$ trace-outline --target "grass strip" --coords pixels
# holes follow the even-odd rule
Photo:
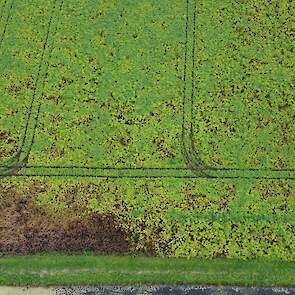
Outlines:
[[[43,254],[45,255],[17,256],[3,256],[0,260],[0,285],[27,286],[25,285],[36,286],[108,284],[131,284],[135,285],[142,284],[168,284],[172,285],[189,284],[231,285],[246,286],[262,286],[273,287],[284,286],[295,287],[295,262],[288,262],[258,259],[246,261],[233,259],[224,259],[220,258],[211,260],[201,259],[171,258],[167,258],[136,256],[94,256],[89,254],[83,255]]]

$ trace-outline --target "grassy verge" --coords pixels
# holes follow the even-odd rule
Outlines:
[[[3,256],[0,260],[0,285],[17,285],[21,286],[28,285],[34,286],[39,285],[49,286],[50,285],[75,285],[98,284],[195,284],[255,286],[284,286],[295,287],[295,262],[285,262],[266,260],[257,260],[245,261],[230,259],[216,259],[212,260],[198,259],[172,258],[155,258],[136,256],[137,257],[125,256],[105,256],[75,255],[71,256],[50,254],[50,255],[16,256]]]

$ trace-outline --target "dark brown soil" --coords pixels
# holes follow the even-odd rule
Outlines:
[[[126,234],[121,231],[116,225],[114,218],[110,215],[100,215],[92,213],[86,213],[82,214],[77,210],[76,215],[71,212],[66,211],[58,214],[49,214],[46,209],[39,206],[35,200],[37,194],[44,189],[44,184],[34,181],[29,189],[23,189],[21,194],[15,186],[0,186],[0,253],[26,254],[31,253],[56,251],[69,252],[78,252],[86,250],[102,254],[119,254],[128,253],[129,245],[126,239]]]

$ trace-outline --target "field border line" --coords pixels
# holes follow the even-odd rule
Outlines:
[[[185,168],[174,168],[150,167],[152,168],[144,167],[131,167],[127,168],[123,167],[75,167],[67,166],[61,167],[57,166],[13,166],[14,171],[19,171],[18,176],[45,176],[74,177],[96,177],[131,178],[144,178],[142,177],[151,178],[193,178],[216,179],[220,178],[213,175],[204,176],[195,174],[192,170]],[[234,171],[234,176],[232,172],[226,174],[222,170],[224,179],[274,179],[280,180],[287,179],[291,180],[295,179],[289,171],[274,171],[266,173],[258,171],[258,176],[257,171],[245,173],[245,171]],[[205,169],[204,172],[208,172]]]

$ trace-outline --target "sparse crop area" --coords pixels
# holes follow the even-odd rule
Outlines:
[[[138,255],[169,257],[227,258],[241,260],[262,258],[283,263],[295,260],[295,241],[294,72],[292,20],[294,4],[286,0],[275,2],[263,0],[256,1],[132,0],[65,1],[61,0],[0,0],[0,253],[4,255],[61,252],[70,254],[88,251],[97,254]]]

